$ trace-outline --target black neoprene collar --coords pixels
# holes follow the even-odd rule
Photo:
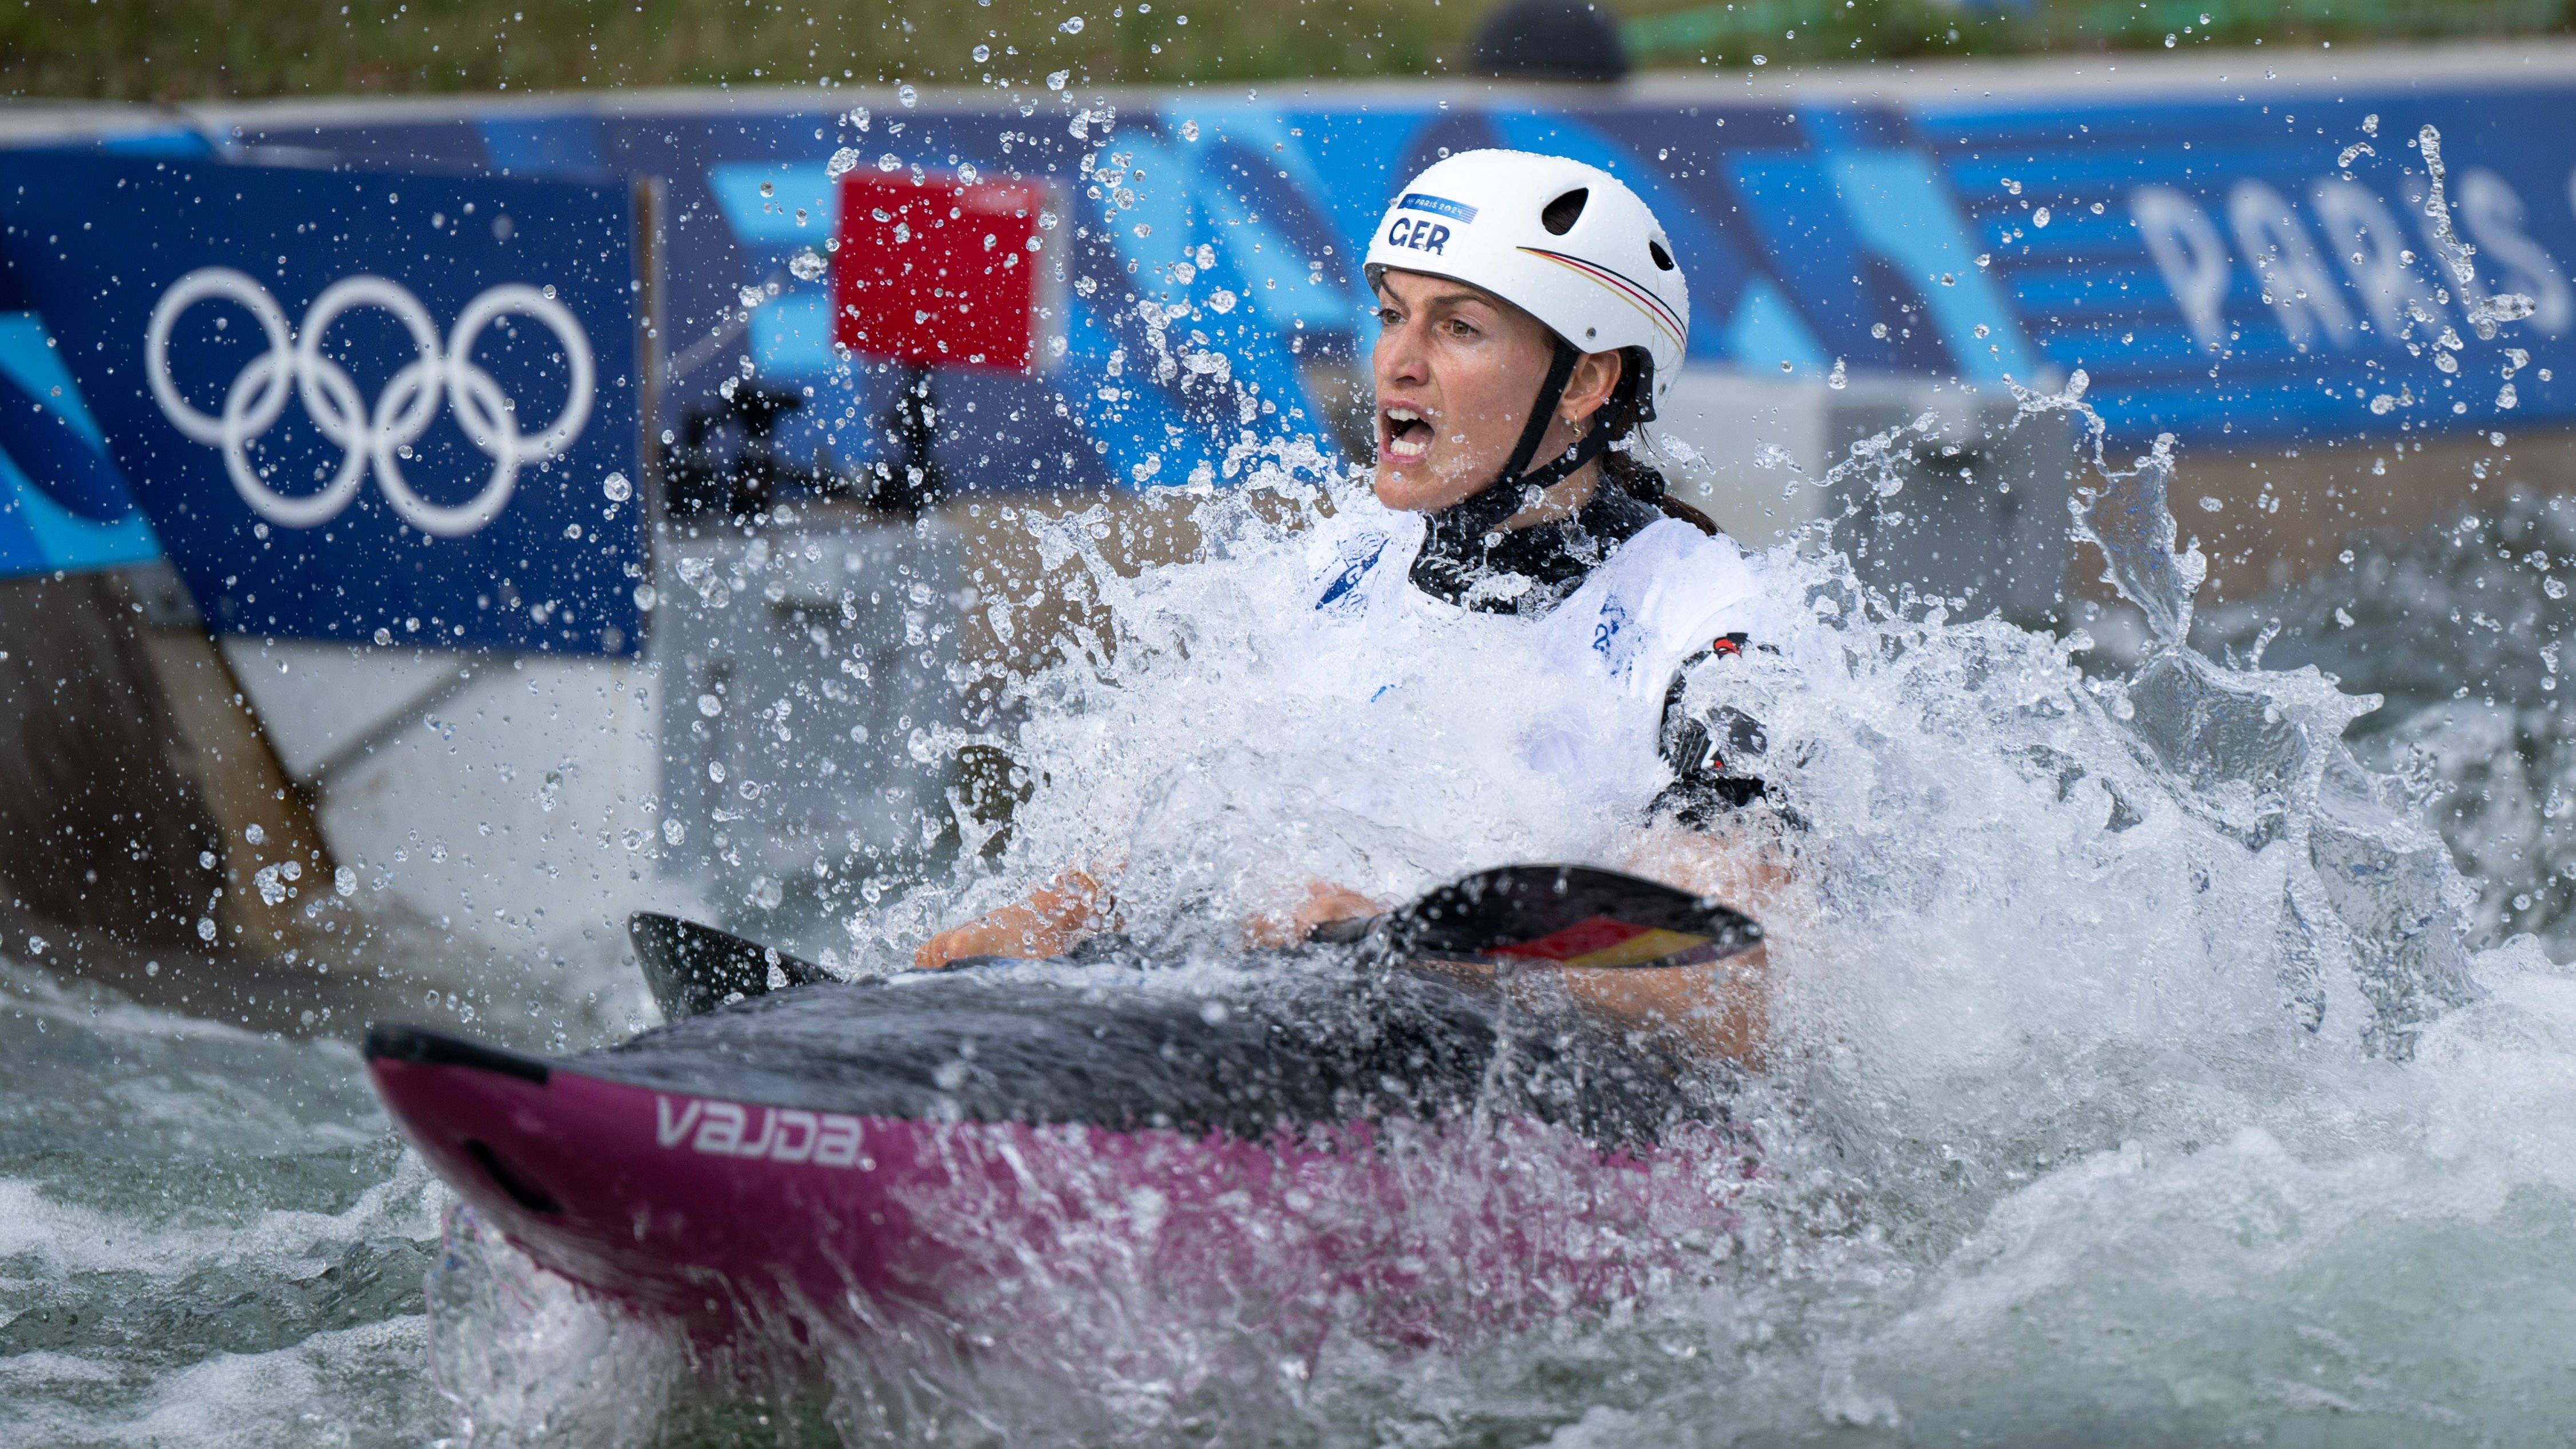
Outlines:
[[[1554,608],[1626,541],[1665,516],[1655,505],[1644,502],[1605,476],[1585,504],[1571,516],[1509,531],[1492,530],[1464,515],[1466,504],[1428,516],[1424,542],[1407,573],[1412,585],[1445,602],[1482,612],[1539,616]]]

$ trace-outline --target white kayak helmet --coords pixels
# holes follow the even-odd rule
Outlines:
[[[1372,287],[1387,268],[1429,274],[1472,285],[1528,312],[1552,330],[1563,345],[1539,400],[1539,414],[1552,413],[1575,355],[1618,349],[1629,357],[1618,393],[1581,449],[1586,458],[1598,454],[1621,401],[1633,400],[1633,421],[1645,421],[1682,366],[1689,326],[1688,291],[1664,230],[1642,200],[1613,174],[1568,158],[1500,149],[1478,149],[1449,156],[1421,172],[1401,190],[1374,232],[1363,269]],[[1522,450],[1504,475],[1512,478],[1530,459]],[[1532,416],[1532,448],[1544,418]]]

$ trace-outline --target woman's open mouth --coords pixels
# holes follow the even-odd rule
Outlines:
[[[1382,410],[1382,454],[1389,461],[1400,465],[1419,462],[1427,456],[1435,436],[1433,426],[1415,409],[1398,406]]]

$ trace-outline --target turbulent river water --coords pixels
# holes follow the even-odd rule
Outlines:
[[[1785,644],[1734,684],[1768,729],[1767,772],[1804,823],[1779,835],[1798,884],[1772,903],[1776,1049],[1730,1106],[1761,1138],[1765,1165],[1723,1239],[1683,1244],[1661,1289],[1529,1329],[1459,1329],[1427,1347],[1339,1337],[1292,1357],[1251,1322],[1181,1315],[1147,1294],[969,1342],[772,1342],[710,1354],[537,1271],[450,1199],[390,1131],[347,1044],[270,1038],[150,1009],[26,964],[0,975],[0,1442],[15,1444],[823,1443],[1396,1445],[2534,1443],[2576,1431],[2576,970],[2576,746],[2557,689],[2576,509],[2519,496],[2354,559],[2284,595],[2194,620],[2198,559],[2177,549],[2161,461],[2091,475],[2079,521],[2149,625],[2139,652],[1876,601],[1816,538],[1760,559]],[[1531,769],[1513,718],[1584,723],[1582,698],[1530,701],[1531,667],[1508,652],[1383,664],[1398,684],[1369,692],[1280,640],[1309,572],[1297,523],[1336,500],[1292,468],[1247,494],[1176,499],[1207,543],[1193,561],[1133,575],[1102,559],[1107,515],[1030,516],[1053,583],[1110,630],[1023,681],[983,738],[1030,775],[1008,835],[904,893],[832,917],[858,969],[885,967],[929,926],[1010,896],[1064,861],[1121,862],[1132,926],[1185,938],[1311,876],[1391,897],[1502,859],[1626,860],[1651,771],[1567,780]],[[1515,1168],[1504,1153],[1426,1191]]]

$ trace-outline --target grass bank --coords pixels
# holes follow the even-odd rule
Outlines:
[[[972,84],[985,77],[1039,82],[1061,70],[1071,84],[1162,84],[1446,74],[1459,63],[1485,0],[594,0],[0,0],[0,96],[172,100],[368,93],[547,91],[681,84],[919,81]],[[1684,69],[1924,55],[1971,55],[2564,31],[2570,0],[2041,0],[1973,6],[1914,0],[1619,0],[1615,7],[1640,65]]]

